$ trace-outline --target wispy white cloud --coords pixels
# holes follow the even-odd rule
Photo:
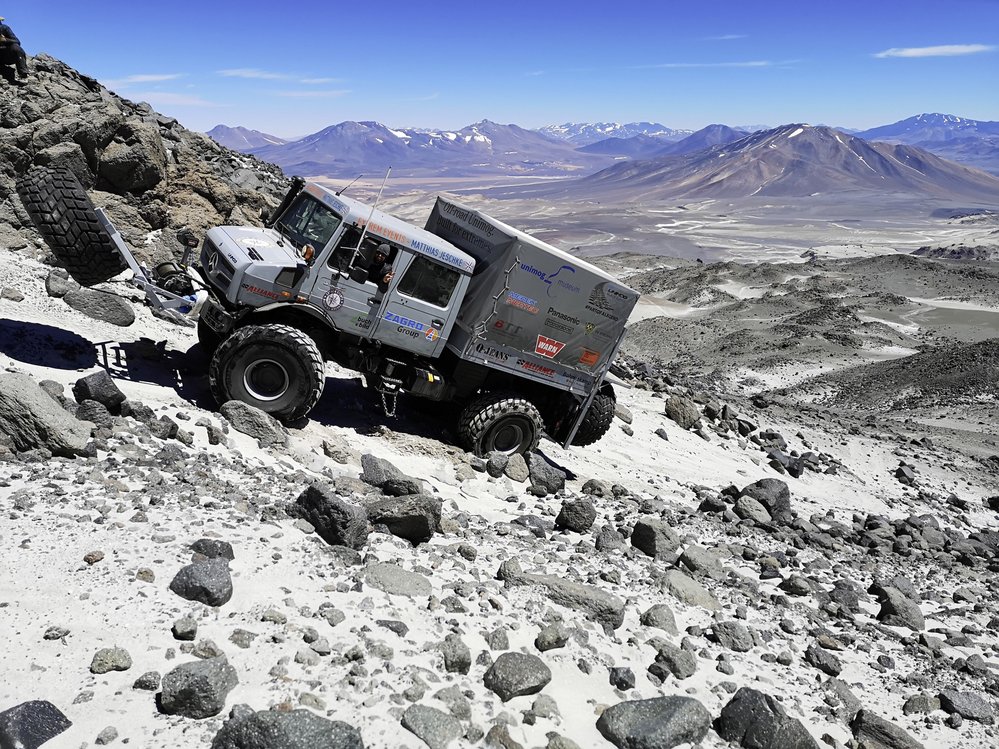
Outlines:
[[[723,62],[705,63],[707,62],[680,62],[643,65],[634,67],[640,69],[674,69],[697,68],[757,68],[772,67],[779,64],[784,64],[765,60],[758,61],[745,61]]]
[[[902,58],[943,57],[971,55],[994,51],[996,47],[992,45],[974,44],[964,44],[960,45],[943,45],[907,48],[891,48],[872,55],[877,58],[891,58],[895,57]]]
[[[128,98],[137,101],[144,101],[155,106],[186,106],[212,108],[222,106],[219,104],[196,96],[171,92],[155,91],[146,91],[144,92],[128,92]]]
[[[412,97],[406,98],[399,100],[406,102],[417,102],[430,101],[437,100],[440,96],[439,92],[435,92],[426,96]]]
[[[710,36],[704,37],[704,40],[711,41],[725,41],[741,39],[747,38],[747,35],[743,34],[723,34],[725,35]]]
[[[286,90],[273,92],[278,96],[292,98],[336,98],[351,93],[350,90]]]
[[[309,85],[320,85],[338,82],[342,79],[328,78],[303,78],[298,80],[299,83]]]
[[[112,89],[123,88],[136,84],[143,83],[153,83],[174,80],[184,77],[183,73],[171,73],[167,74],[136,74],[117,79],[106,79],[101,81],[105,86]]]
[[[533,71],[527,71],[524,75],[528,77],[537,77],[544,76],[547,72],[543,70],[535,70]]]
[[[286,74],[252,68],[239,68],[235,69],[225,69],[217,71],[218,75],[229,77],[264,80],[286,80],[292,77]]]

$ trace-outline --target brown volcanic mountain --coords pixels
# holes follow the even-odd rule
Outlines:
[[[818,193],[865,191],[918,194],[952,198],[956,196],[987,202],[999,201],[999,179],[987,173],[950,162],[912,146],[869,142],[828,127],[793,124],[751,134],[739,140],[683,155],[619,164],[567,185],[556,192],[577,197],[586,196],[657,199],[671,197],[809,196]]]

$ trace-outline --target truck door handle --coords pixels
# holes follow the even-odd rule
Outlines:
[[[432,326],[435,327],[441,327],[443,324],[443,320],[435,319],[433,320],[432,321]]]
[[[367,299],[368,304],[373,304],[377,302],[378,301],[377,297],[372,296]]]

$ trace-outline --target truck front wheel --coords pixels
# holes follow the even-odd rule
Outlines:
[[[249,326],[236,330],[218,346],[212,358],[209,373],[212,394],[220,405],[230,400],[239,400],[254,406],[282,420],[293,420],[306,416],[319,400],[325,384],[324,361],[315,343],[305,332],[287,325],[266,324]]]
[[[485,393],[472,401],[463,409],[459,417],[458,432],[460,442],[463,448],[482,457],[493,451],[509,454],[520,453],[525,454],[534,450],[539,443],[542,430],[542,422],[539,410],[529,401],[510,393]]]

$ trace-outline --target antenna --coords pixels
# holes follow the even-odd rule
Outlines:
[[[357,180],[363,176],[363,174],[359,174],[358,176],[353,179],[350,183],[338,191],[335,192],[336,197],[341,195],[354,184]]]
[[[366,236],[367,230],[374,213],[379,202],[384,188],[391,171],[391,167],[389,167],[382,182],[375,200],[371,207],[368,218],[362,230],[354,255],[351,260],[351,265],[353,265],[359,252],[364,240]]]

